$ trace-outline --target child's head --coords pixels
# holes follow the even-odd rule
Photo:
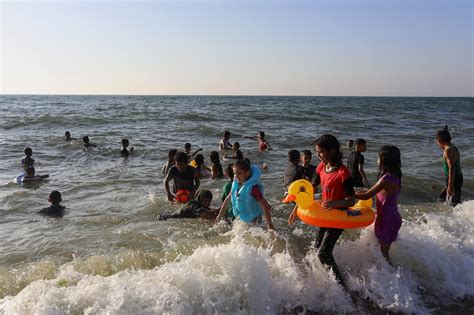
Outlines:
[[[445,127],[441,130],[439,130],[436,134],[436,142],[437,142],[439,146],[450,145],[452,139],[450,134],[448,130],[448,126],[446,124]]]
[[[186,153],[184,152],[179,152],[176,154],[175,163],[175,164],[178,170],[180,170],[180,171],[185,169],[188,163],[188,157]]]
[[[194,157],[196,158],[194,159],[196,164],[198,167],[204,164],[204,158],[202,154],[198,154]]]
[[[55,190],[51,192],[48,198],[48,201],[52,204],[58,204],[62,201],[61,194],[59,191]]]
[[[185,146],[184,147],[186,152],[189,152],[191,149],[191,144],[189,143],[185,143]]]
[[[301,162],[302,162],[304,166],[308,166],[310,163],[312,159],[312,154],[310,150],[303,150],[301,156]]]
[[[238,142],[234,142],[233,146],[232,147],[233,151],[236,151],[240,149],[240,143]]]
[[[354,143],[355,146],[355,150],[358,152],[365,152],[366,150],[366,141],[363,139],[359,139],[361,138],[357,139],[356,139]]]
[[[168,159],[169,161],[174,162],[176,156],[178,152],[176,149],[170,149],[168,153]]]
[[[88,142],[89,144],[89,137],[88,136],[84,136],[83,138],[83,142],[87,144]]]
[[[31,148],[29,147],[28,147],[24,149],[24,152],[26,156],[31,156],[33,152]]]
[[[232,181],[234,177],[233,164],[229,164],[226,169],[226,172],[228,179]]]
[[[247,161],[243,160],[237,160],[233,165],[233,169],[235,176],[240,184],[242,184],[250,178],[251,174],[251,170],[250,165]]]
[[[321,161],[325,164],[329,163],[334,166],[342,165],[342,154],[340,151],[340,145],[336,137],[329,134],[325,134],[317,139],[315,142],[316,144],[316,150],[317,154]]]
[[[65,133],[65,137],[66,139],[70,139],[71,137],[71,135],[69,131],[66,131]]]
[[[297,150],[289,150],[288,153],[288,161],[294,164],[298,165],[300,161],[300,152]]]
[[[384,175],[385,173],[389,172],[401,178],[402,174],[401,169],[401,157],[400,150],[396,146],[390,145],[385,145],[379,150],[378,155],[379,173],[379,177]]]
[[[204,189],[200,189],[196,192],[194,200],[195,199],[198,202],[201,207],[205,208],[209,208],[210,205],[212,201],[213,197],[212,193],[208,190]]]
[[[28,167],[27,167],[25,171],[27,176],[34,176],[35,174],[35,168],[32,166]]]
[[[211,151],[209,155],[210,160],[212,164],[218,165],[220,164],[220,160],[219,153],[216,151]]]
[[[262,131],[261,130],[258,134],[258,138],[262,140],[265,139],[265,133]]]
[[[347,144],[346,142],[347,147],[352,149],[353,145],[354,145],[354,141],[352,140],[347,140]]]
[[[225,130],[223,135],[224,139],[228,140],[229,139],[231,134],[230,131]]]
[[[129,140],[127,139],[122,139],[122,146],[125,148],[129,146]]]

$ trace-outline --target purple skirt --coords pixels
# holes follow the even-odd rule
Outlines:
[[[399,212],[395,211],[389,215],[377,215],[375,222],[374,230],[376,236],[379,240],[380,244],[387,245],[393,242],[397,239],[399,229],[401,228],[402,222],[402,218]]]

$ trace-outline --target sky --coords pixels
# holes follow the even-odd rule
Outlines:
[[[474,96],[474,0],[364,0],[262,1],[258,0],[184,1],[10,1],[0,0],[0,94],[97,94],[130,95],[301,95],[364,96]]]

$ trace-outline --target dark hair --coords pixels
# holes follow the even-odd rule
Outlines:
[[[288,153],[288,160],[293,163],[295,164],[299,164],[300,158],[300,152],[297,150],[289,150]]]
[[[237,160],[233,165],[234,167],[239,169],[243,171],[250,171],[250,164],[245,160]]]
[[[361,145],[365,145],[366,143],[367,142],[363,139],[359,138],[354,141],[355,146]]]
[[[127,139],[122,139],[122,146],[124,146],[124,147],[129,145],[129,140]]]
[[[265,137],[265,133],[262,131],[261,131],[258,133],[263,140]]]
[[[379,158],[380,162],[378,179],[387,173],[391,173],[401,179],[402,175],[401,168],[401,157],[400,150],[396,146],[390,145],[386,145],[381,147],[378,153]]]
[[[226,131],[228,130],[224,131],[224,132],[223,136],[226,137],[230,137],[231,134],[230,131]]]
[[[185,149],[189,149],[187,148],[191,149],[191,143],[185,143],[185,147],[184,145]]]
[[[175,161],[179,163],[189,164],[188,163],[188,157],[186,153],[184,152],[178,152],[176,155]]]
[[[246,161],[250,166],[251,164],[251,162],[249,158],[245,158],[242,160]]]
[[[65,136],[69,136],[68,135],[70,136],[70,132],[68,131],[67,131],[65,132]]]
[[[209,153],[209,157],[211,162],[212,163],[216,165],[221,165],[220,160],[219,153],[216,151],[212,151]]]
[[[194,157],[196,158],[194,159],[197,166],[199,166],[203,164],[204,162],[204,158],[202,154],[198,154]]]
[[[168,157],[169,161],[174,161],[174,160],[176,156],[178,151],[175,149],[170,149],[168,153]]]
[[[449,144],[450,143],[452,139],[450,134],[448,130],[448,126],[446,125],[445,124],[444,129],[440,130],[436,133],[436,139],[440,142],[445,144]]]
[[[226,173],[229,178],[232,179],[234,178],[233,165],[234,164],[229,164],[226,169]]]
[[[59,191],[55,190],[50,193],[49,198],[50,198],[52,202],[57,202],[57,203],[61,202],[61,193]]]
[[[335,165],[333,166],[338,166],[342,164],[342,153],[340,150],[340,146],[339,142],[335,136],[328,134],[324,134],[315,141],[316,146],[318,146],[328,151],[333,150],[334,150],[334,153],[330,156],[329,157],[330,163]]]
[[[235,146],[236,149],[237,151],[240,147],[240,143],[238,142],[234,142],[233,146],[233,150]]]
[[[302,154],[307,156],[312,157],[312,152],[309,150],[302,150]]]
[[[84,136],[83,138],[83,142],[88,143],[89,141],[89,137],[88,136]]]
[[[244,158],[243,154],[240,150],[236,150],[238,151],[235,151],[235,156],[236,160],[243,160]]]
[[[31,148],[29,147],[25,148],[24,151],[25,155],[32,155],[32,153],[33,153]]]

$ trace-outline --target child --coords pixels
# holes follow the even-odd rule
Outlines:
[[[389,250],[391,245],[397,238],[398,232],[402,223],[402,219],[397,207],[397,203],[400,192],[402,172],[401,171],[401,164],[400,151],[396,146],[382,146],[378,153],[379,174],[377,183],[367,191],[355,192],[356,199],[369,199],[376,195],[377,216],[374,227],[375,233],[379,241],[381,247],[381,251],[385,259],[392,265],[389,256]]]
[[[175,164],[169,170],[164,181],[164,185],[167,196],[169,201],[175,200],[175,195],[173,194],[180,190],[186,190],[190,191],[189,199],[193,198],[194,195],[200,184],[199,178],[198,178],[196,173],[194,167],[188,165],[188,158],[186,152],[180,152],[176,154]],[[169,187],[169,183],[172,179],[174,183],[173,192],[172,194]]]
[[[49,175],[35,175],[35,168],[31,166],[27,168],[25,172],[27,172],[22,176],[20,176],[16,179],[18,179],[18,182],[31,182],[39,180],[42,180],[49,177]]]
[[[21,161],[22,165],[25,170],[30,167],[33,167],[34,165],[35,160],[31,157],[33,153],[31,148],[28,147],[24,149],[25,156]]]
[[[130,149],[130,151],[129,152],[127,148],[129,145],[129,140],[127,139],[122,139],[122,148],[120,152],[121,153],[121,157],[128,157],[133,153],[134,149],[132,146]]]
[[[90,143],[89,138],[88,136],[84,136],[83,139],[83,144],[84,142],[83,147],[85,148],[94,147],[98,147],[94,144]]]
[[[211,151],[209,155],[209,156],[211,163],[211,179],[219,179],[224,177],[222,166],[220,160],[219,153],[216,151]]]
[[[75,141],[76,139],[75,138],[71,138],[71,135],[69,131],[66,131],[64,136],[65,140],[65,142],[69,143],[74,140]]]
[[[438,131],[436,135],[436,141],[438,145],[443,151],[443,167],[446,178],[446,184],[439,196],[439,200],[443,202],[448,202],[451,206],[455,206],[461,202],[461,190],[463,183],[463,175],[461,169],[460,154],[456,146],[451,143],[451,136],[446,125],[443,130]]]
[[[228,180],[224,185],[223,188],[223,192],[221,200],[223,203],[229,194],[230,194],[233,181],[234,181],[234,177],[233,166],[232,164],[229,164],[226,169]],[[233,211],[232,204],[230,204],[226,210],[226,214],[227,218],[229,221],[233,221],[235,218]]]
[[[175,158],[178,151],[175,149],[170,149],[168,153],[168,162],[164,165],[163,166],[161,172],[166,175],[171,167],[174,165],[175,165]]]
[[[230,138],[231,133],[228,131],[224,131],[223,137],[221,140],[219,144],[219,149],[222,150],[232,150],[232,145],[229,140]]]
[[[198,218],[210,220],[215,220],[219,209],[212,209],[210,206],[213,197],[212,193],[208,190],[204,189],[199,189],[196,193],[194,198],[181,208],[179,210],[165,213],[161,214],[158,220],[166,220],[170,218]]]
[[[346,147],[350,149],[351,151],[353,148],[354,141],[352,140],[347,140],[346,145]]]
[[[243,137],[249,139],[260,142],[259,143],[259,149],[262,151],[269,150],[273,150],[269,143],[268,142],[265,138],[265,133],[262,131],[261,131],[256,135],[258,136],[245,136]]]
[[[364,187],[364,182],[367,188],[370,186],[363,167],[364,163],[364,157],[361,153],[366,151],[366,141],[363,139],[357,139],[354,144],[355,146],[355,151],[351,152],[348,158],[347,163],[347,168],[349,169],[354,180],[355,187]]]
[[[211,171],[204,163],[204,158],[202,154],[197,154],[194,161],[195,161],[195,170],[199,179],[208,178],[211,176]]]
[[[268,230],[274,230],[271,215],[271,207],[263,196],[263,187],[260,181],[261,170],[255,166],[250,166],[248,162],[244,160],[237,160],[232,167],[235,175],[230,194],[226,198],[220,209],[219,214],[216,219],[216,223],[218,223],[226,210],[230,201],[232,201],[233,211],[234,216],[247,223],[259,223],[261,220],[262,214],[264,214]]]
[[[342,155],[339,142],[333,135],[325,134],[316,140],[316,151],[321,162],[317,167],[315,175],[315,185],[321,185],[322,195],[322,207],[328,210],[333,208],[342,209],[350,207],[355,204],[353,183],[353,180],[348,169],[342,164]],[[316,241],[316,246],[321,263],[330,267],[334,273],[337,281],[342,285],[345,286],[341,275],[332,253],[338,239],[342,233],[344,229],[330,228],[320,228]],[[294,222],[296,211],[296,206],[288,220],[289,225]]]
[[[312,154],[310,150],[303,150],[301,156],[301,160],[303,172],[303,178],[311,182],[315,173],[316,167],[315,165],[311,164],[312,156]]]
[[[284,184],[286,188],[293,182],[299,179],[303,179],[303,170],[301,166],[300,165],[300,152],[297,150],[289,150],[288,155],[288,160],[289,162],[286,170],[284,174]]]
[[[202,148],[199,148],[193,152],[191,152],[191,144],[189,143],[185,143],[185,153],[187,154],[188,158],[188,159],[195,156],[198,152],[202,151]]]
[[[233,155],[229,155],[225,154],[224,157],[224,158],[229,159],[243,160],[244,158],[243,154],[240,150],[240,143],[235,141],[232,147],[234,153]]]
[[[55,217],[62,217],[65,207],[59,204],[62,200],[60,191],[55,190],[50,193],[48,200],[51,205],[51,206],[44,208],[37,212],[39,214],[48,215],[46,216]]]

